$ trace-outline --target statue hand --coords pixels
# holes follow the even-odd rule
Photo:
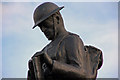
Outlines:
[[[51,69],[52,69],[53,61],[46,52],[39,51],[41,52],[36,52],[33,56],[32,58],[35,57],[39,56],[43,58],[47,66]]]
[[[47,53],[44,53],[43,57],[46,64],[51,70],[53,65],[53,60],[51,59]]]

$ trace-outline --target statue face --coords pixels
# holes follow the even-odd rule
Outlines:
[[[53,40],[54,38],[54,29],[53,25],[54,25],[52,17],[50,17],[44,21],[40,24],[37,26],[39,26],[41,30],[48,39],[49,40]]]

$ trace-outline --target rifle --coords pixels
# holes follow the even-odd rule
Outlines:
[[[34,70],[36,80],[44,80],[44,77],[42,69],[42,62],[40,61],[42,61],[40,56],[36,56],[38,57],[33,57],[33,60],[32,58]]]

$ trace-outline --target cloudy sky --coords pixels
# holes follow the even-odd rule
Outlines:
[[[62,6],[66,7],[61,11],[64,21],[66,29],[71,32],[78,34],[82,39],[85,45],[93,45],[93,46],[97,47],[103,51],[103,55],[104,61],[102,68],[99,70],[97,78],[117,78],[118,76],[118,3],[116,2],[55,2],[58,6]],[[27,76],[27,72],[28,68],[27,63],[30,58],[36,51],[40,51],[45,45],[49,43],[49,42],[45,37],[41,31],[40,32],[39,28],[34,28],[36,29],[32,30],[32,26],[34,25],[33,19],[33,15],[34,9],[42,2],[3,2],[0,6],[2,5],[2,36],[0,36],[0,40],[2,37],[2,77],[10,78],[24,78]],[[0,48],[1,50],[1,45]]]

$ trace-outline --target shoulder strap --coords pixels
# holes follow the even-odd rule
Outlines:
[[[73,33],[68,32],[68,34],[62,37],[57,46],[56,55],[60,47],[60,45],[64,39],[70,35],[74,35],[79,36]]]
[[[64,35],[59,42],[57,46],[57,48],[56,52],[57,54],[59,47],[60,49],[60,45],[62,42],[69,34],[68,35]]]

